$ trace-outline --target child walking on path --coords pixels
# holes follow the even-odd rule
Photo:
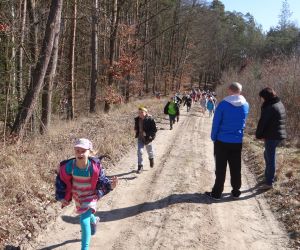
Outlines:
[[[137,138],[138,150],[137,149],[138,161],[138,167],[137,171],[138,175],[143,169],[143,150],[145,146],[146,148],[150,163],[150,167],[153,168],[154,166],[154,154],[153,149],[152,142],[155,138],[157,130],[156,124],[153,118],[148,114],[148,110],[144,107],[140,106],[138,110],[139,114],[135,119],[135,126],[134,128],[136,133],[135,137]]]
[[[209,112],[209,117],[212,117],[213,114],[215,109],[215,105],[213,100],[212,97],[209,97],[208,101],[207,102],[206,107]]]
[[[176,116],[179,116],[179,108],[177,104],[175,102],[173,97],[171,97],[169,102],[165,105],[164,110],[164,114],[168,114],[169,115],[170,129],[171,131],[173,128],[173,124],[174,124],[176,120]],[[179,121],[179,118],[178,119]]]
[[[99,158],[92,157],[93,151],[92,143],[88,139],[82,138],[76,141],[74,146],[75,158],[74,158],[61,162],[59,168],[59,173],[56,179],[56,199],[62,201],[62,208],[70,204],[71,200],[74,199],[77,213],[80,214],[81,233],[82,237],[81,242],[81,250],[88,250],[90,242],[91,236],[96,233],[96,226],[100,219],[95,216],[97,201],[103,196],[115,188],[118,181],[117,177],[112,177],[111,180],[106,177],[101,165]]]

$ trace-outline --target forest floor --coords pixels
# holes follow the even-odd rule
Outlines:
[[[211,118],[201,115],[195,107],[190,112],[182,111],[179,123],[174,124],[174,130],[169,130],[168,120],[164,117],[158,118],[157,123],[159,130],[154,145],[156,154],[154,168],[149,168],[146,151],[144,157],[146,163],[142,174],[136,174],[136,151],[134,147],[118,161],[113,168],[106,170],[109,176],[115,175],[119,177],[119,184],[116,189],[100,200],[97,215],[101,218],[96,235],[92,237],[90,249],[217,249],[285,249],[294,248],[284,227],[275,217],[266,198],[266,192],[259,191],[256,187],[257,183],[256,178],[244,162],[242,169],[242,194],[239,200],[233,200],[230,196],[230,186],[229,175],[227,175],[223,197],[220,201],[212,201],[202,193],[210,191],[214,181],[214,168],[213,145],[210,139]],[[49,224],[27,248],[36,249],[80,249],[80,232],[79,217],[74,212],[74,206],[64,209],[54,222]]]

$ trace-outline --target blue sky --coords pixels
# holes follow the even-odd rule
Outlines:
[[[225,6],[225,11],[236,11],[245,14],[248,12],[254,17],[257,23],[262,25],[263,31],[269,31],[270,27],[274,27],[278,25],[279,17],[278,17],[281,12],[283,0],[220,0]],[[290,20],[295,22],[298,27],[300,26],[300,0],[288,0],[289,7],[292,14]]]

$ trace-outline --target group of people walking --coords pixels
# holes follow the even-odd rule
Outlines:
[[[97,201],[103,196],[114,189],[118,182],[117,177],[107,178],[102,167],[100,159],[95,157],[92,142],[84,137],[76,141],[74,147],[75,157],[64,161],[59,164],[58,173],[56,180],[56,199],[61,201],[62,207],[69,205],[74,198],[77,212],[80,216],[81,233],[82,237],[81,242],[82,250],[89,249],[91,235],[95,234],[97,225],[100,219],[95,214]],[[237,199],[241,194],[241,157],[243,136],[249,109],[249,105],[242,93],[242,87],[241,83],[233,82],[228,87],[228,95],[216,107],[216,100],[211,96],[198,96],[198,102],[206,98],[206,104],[212,100],[214,113],[211,132],[211,139],[214,144],[215,170],[215,181],[211,191],[205,192],[205,195],[214,200],[220,200],[223,192],[227,165],[229,165],[232,189],[231,194],[232,198]],[[265,149],[264,153],[265,163],[265,179],[260,188],[268,189],[273,187],[275,173],[275,156],[276,148],[281,141],[287,137],[285,125],[286,121],[286,113],[283,104],[272,88],[267,87],[261,90],[259,94],[263,101],[261,113],[256,132],[256,138],[264,140]],[[154,118],[148,112],[147,107],[142,106],[138,107],[138,115],[134,120],[135,137],[137,138],[137,174],[142,173],[144,164],[143,157],[143,151],[146,147],[150,167],[154,168],[154,153],[152,143],[156,136],[157,128]],[[182,98],[175,94],[168,102],[164,109],[164,113],[169,115],[171,130],[174,123],[179,121],[179,109],[181,102],[188,107],[193,103],[192,95],[186,95]]]
[[[211,139],[214,144],[214,153],[216,169],[215,174],[215,182],[211,191],[204,193],[209,197],[216,200],[221,199],[225,181],[227,164],[228,164],[230,173],[232,190],[231,192],[232,198],[239,198],[241,185],[241,160],[242,144],[245,126],[249,111],[249,105],[242,93],[242,84],[234,82],[227,87],[228,95],[216,106],[216,99],[212,94],[203,93],[197,101],[205,100],[205,106],[210,113],[209,116],[214,112],[211,133]],[[259,95],[263,101],[261,112],[261,116],[258,123],[256,133],[256,138],[264,140],[265,177],[259,188],[266,189],[272,188],[275,176],[275,164],[276,148],[283,139],[287,138],[285,123],[286,123],[286,114],[284,106],[280,99],[272,88],[267,87],[260,91]],[[181,103],[193,103],[192,95],[186,95],[181,99],[176,95],[169,100],[164,109],[164,113],[169,115],[170,125],[171,130],[175,122],[175,118],[179,119],[179,108]],[[152,146],[150,151],[147,147],[146,148],[150,159],[154,157]],[[138,159],[140,158],[139,147],[138,145]]]

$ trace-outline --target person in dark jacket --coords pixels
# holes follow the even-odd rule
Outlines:
[[[185,106],[187,106],[187,111],[188,113],[190,109],[192,104],[192,99],[191,95],[187,95],[184,100],[184,102],[183,106],[187,105]]]
[[[256,139],[263,139],[265,148],[264,152],[265,166],[266,164],[265,173],[265,183],[259,188],[266,189],[272,188],[274,180],[275,173],[276,167],[276,148],[282,140],[287,138],[286,125],[286,113],[285,108],[279,97],[277,96],[275,91],[271,87],[266,87],[259,92],[259,95],[264,101],[261,108],[261,115],[257,126],[256,133]]]
[[[152,142],[155,138],[157,130],[156,124],[153,118],[149,115],[147,110],[145,107],[141,106],[138,111],[139,111],[139,115],[135,119],[135,126],[134,128],[136,133],[135,137],[137,138],[138,148],[137,152],[138,158],[138,166],[137,173],[141,173],[143,169],[143,150],[145,146],[149,157],[150,165],[151,168],[154,167],[154,154],[153,149]]]
[[[177,108],[176,121],[179,122],[180,110],[180,106],[182,102],[182,99],[180,98],[178,93],[176,93],[174,97],[175,102],[177,106]]]

